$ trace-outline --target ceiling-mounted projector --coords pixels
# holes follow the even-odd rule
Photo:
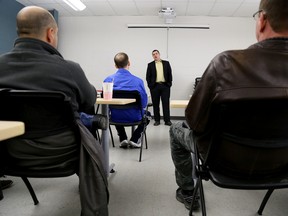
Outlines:
[[[174,12],[173,8],[167,7],[166,8],[162,8],[159,12],[160,13],[174,13]]]
[[[167,7],[166,8],[162,8],[159,12],[159,14],[158,12],[159,17],[164,18],[166,23],[172,23],[173,19],[176,17],[176,13],[173,8]]]
[[[173,8],[167,7],[166,8],[162,8],[159,12],[159,14],[158,12],[159,16],[165,17],[166,16],[176,17],[176,14]]]

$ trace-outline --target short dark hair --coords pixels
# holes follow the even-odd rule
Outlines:
[[[114,58],[114,61],[117,68],[123,68],[127,66],[129,62],[129,58],[127,54],[123,52],[119,52],[121,53],[117,53]]]
[[[155,49],[152,51],[152,55],[154,52],[158,52],[160,54],[159,50]]]
[[[259,10],[263,10],[271,26],[271,27],[274,31],[279,33],[280,32],[287,31],[288,29],[288,0],[261,0],[259,7]]]

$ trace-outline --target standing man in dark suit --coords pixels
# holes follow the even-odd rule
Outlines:
[[[161,59],[160,56],[160,52],[157,50],[153,50],[152,55],[154,60],[148,64],[146,75],[146,80],[151,93],[154,115],[154,119],[155,121],[154,126],[160,125],[160,97],[162,102],[163,113],[165,124],[169,126],[172,124],[170,120],[170,107],[169,103],[170,97],[170,89],[172,85],[172,70],[169,62]]]

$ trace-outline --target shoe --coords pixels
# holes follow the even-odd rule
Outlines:
[[[121,148],[127,148],[129,144],[128,140],[123,140],[122,142],[121,140],[120,147]]]
[[[135,148],[140,148],[141,146],[141,139],[139,143],[139,141],[136,143],[130,140],[129,143],[130,147]]]
[[[155,121],[154,126],[156,126],[160,125],[160,121]]]
[[[12,186],[13,182],[12,180],[1,180],[1,189],[3,190],[8,188]]]
[[[192,192],[188,194],[190,195],[183,194],[183,192],[181,188],[178,188],[176,191],[176,198],[177,200],[185,205],[186,209],[190,210],[191,204],[193,197],[193,191],[190,191]],[[192,208],[194,209],[192,210],[198,210],[200,207],[199,199],[199,195],[196,195],[196,199],[194,203]]]
[[[94,115],[92,122],[92,126],[93,130],[102,129],[102,130],[106,130],[108,127],[108,123],[107,116],[102,114],[98,114]]]
[[[170,121],[166,122],[165,121],[165,125],[170,126],[172,125],[172,122]]]

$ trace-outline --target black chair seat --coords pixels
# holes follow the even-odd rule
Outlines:
[[[281,174],[277,176],[272,176],[268,178],[251,179],[247,179],[238,177],[231,177],[221,173],[213,171],[209,171],[210,176],[210,180],[216,185],[222,188],[243,189],[251,190],[255,190],[270,189],[273,184],[274,189],[286,188],[288,184],[288,175],[286,174]]]
[[[64,167],[57,169],[53,169],[37,170],[27,169],[19,167],[6,167],[5,170],[5,175],[14,176],[25,176],[31,178],[48,178],[63,177],[67,177],[73,175],[79,171],[75,168],[77,168],[77,164],[73,165],[75,166],[65,167]]]
[[[139,124],[143,122],[141,121],[131,122],[127,123],[123,122],[124,123],[111,121],[110,122],[109,121],[110,125],[121,125],[125,127],[134,125],[135,126],[139,125]]]

